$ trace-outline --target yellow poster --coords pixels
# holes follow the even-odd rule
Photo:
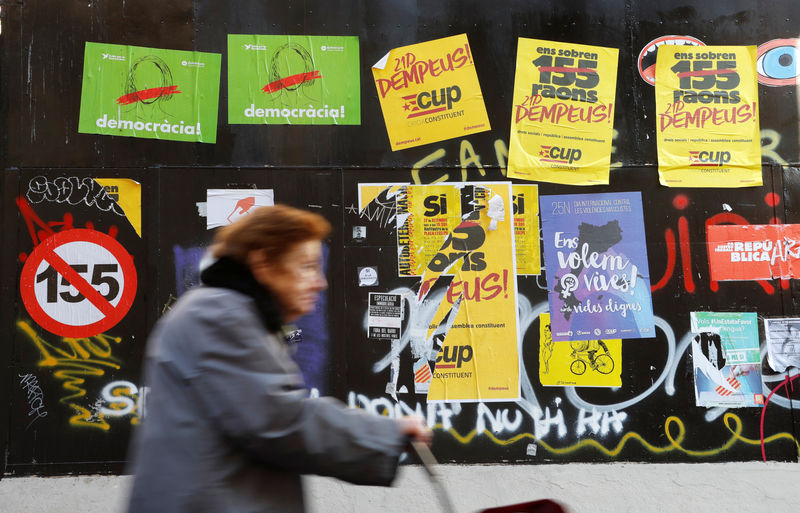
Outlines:
[[[655,89],[658,157],[660,184],[673,187],[737,187],[762,185],[755,46],[713,46],[693,47],[664,45],[657,54]]]
[[[138,235],[141,237],[141,184],[131,179],[100,178],[93,179],[104,188],[106,192],[122,209],[126,217]]]
[[[577,185],[608,184],[614,113],[618,55],[617,49],[522,38],[518,38],[518,44],[507,174],[511,178]]]
[[[541,274],[540,251],[540,241],[538,195],[538,186],[514,184],[512,188],[513,194],[513,210],[517,275],[537,275]]]
[[[358,211],[363,212],[373,201],[378,200],[383,204],[394,201],[394,197],[404,184],[400,183],[358,183]]]
[[[372,70],[392,150],[398,150],[490,130],[490,125],[466,33],[445,38],[393,49],[374,65]]]
[[[398,276],[421,276],[431,260],[435,259],[447,237],[461,222],[461,188],[465,184],[454,184],[421,185],[409,185],[401,187],[396,197],[396,216],[398,251]]]
[[[421,276],[429,262],[436,256],[446,237],[461,222],[462,210],[462,191],[467,183],[441,183],[429,185],[359,184],[359,207],[362,211],[382,192],[395,199],[398,248],[398,276]],[[515,252],[517,275],[539,275],[541,271],[538,185],[514,184],[512,188],[513,196],[511,210],[514,222]]]
[[[622,386],[621,373],[622,343],[621,339],[576,341],[553,341],[550,326],[550,315],[543,313],[540,317],[539,377],[542,386],[564,386],[609,387]]]
[[[423,276],[419,299],[424,297],[432,284],[452,265],[454,273],[443,299],[432,319],[426,338],[441,343],[434,365],[427,401],[494,401],[515,400],[520,397],[518,315],[517,310],[511,184],[506,182],[466,184],[461,194],[470,198],[469,204],[474,210],[467,212],[429,264]],[[451,324],[442,340],[434,335],[441,324]]]

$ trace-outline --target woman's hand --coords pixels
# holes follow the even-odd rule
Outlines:
[[[401,433],[410,439],[418,441],[430,446],[432,441],[432,430],[428,428],[423,418],[418,416],[407,416],[399,419],[398,422],[400,426]]]

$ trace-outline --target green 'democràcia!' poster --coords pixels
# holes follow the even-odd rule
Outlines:
[[[79,125],[79,133],[86,133],[209,143],[216,142],[221,54],[184,51],[87,42],[85,46],[84,66]]]
[[[228,120],[230,124],[294,124],[317,125],[360,125],[360,104],[359,44],[357,36],[297,36],[275,35],[242,35],[228,34]]]

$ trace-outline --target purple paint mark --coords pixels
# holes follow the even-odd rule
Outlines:
[[[327,317],[327,294],[321,294],[315,310],[311,313],[298,319],[296,324],[302,331],[303,341],[295,346],[296,351],[293,357],[301,369],[307,388],[318,388],[320,395],[327,395],[330,368],[328,355],[329,351],[329,339]],[[327,245],[323,244],[323,272],[327,273],[327,268],[329,252]]]
[[[185,292],[192,287],[198,285],[200,282],[199,264],[206,250],[205,246],[185,248],[174,244],[173,249],[175,266],[176,286],[176,296],[180,297]]]
[[[327,294],[321,294],[315,310],[311,313],[298,319],[296,323],[298,328],[302,330],[302,342],[295,346],[294,358],[301,370],[307,388],[317,388],[322,396],[327,394],[330,369],[329,362],[329,338],[327,323]],[[205,246],[184,248],[175,244],[173,250],[175,263],[176,285],[176,293],[178,297],[186,291],[200,283],[199,270],[199,264],[206,250]],[[327,272],[329,248],[323,243],[323,272]]]

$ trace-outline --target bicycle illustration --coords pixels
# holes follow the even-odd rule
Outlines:
[[[576,375],[581,375],[585,373],[588,366],[602,374],[608,374],[612,372],[614,368],[614,359],[610,356],[607,345],[601,340],[593,341],[570,341],[572,349],[571,357],[575,360],[570,364],[570,371]],[[602,349],[603,353],[596,355]]]

